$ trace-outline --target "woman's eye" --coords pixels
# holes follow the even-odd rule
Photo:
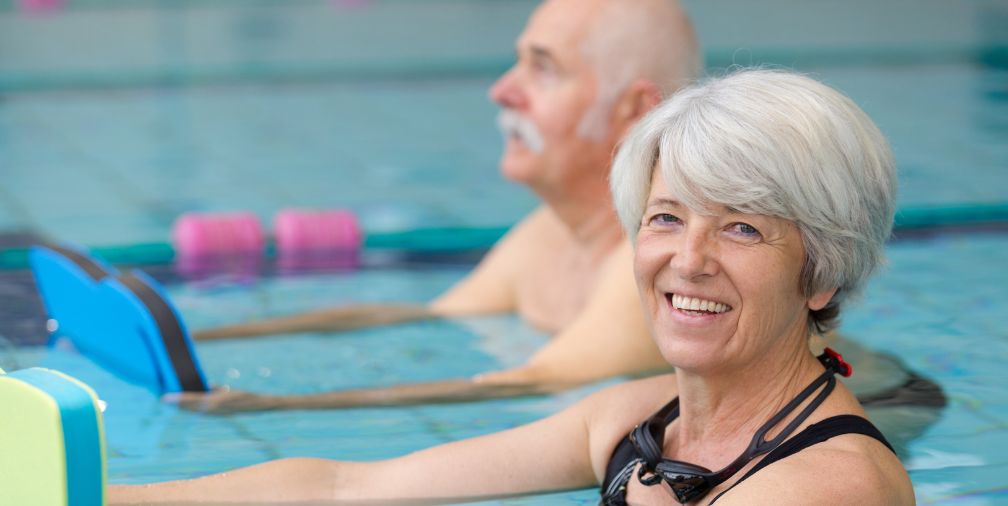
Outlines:
[[[745,223],[735,223],[731,225],[730,230],[735,233],[743,236],[752,237],[757,237],[761,236],[760,232],[756,228],[749,224]]]
[[[666,213],[659,213],[650,218],[649,224],[661,226],[666,225],[676,224],[680,222],[679,218],[674,215]]]

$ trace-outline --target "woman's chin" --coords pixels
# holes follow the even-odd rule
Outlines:
[[[718,351],[724,348],[717,346],[713,346],[709,339],[706,343],[684,342],[679,342],[659,342],[659,349],[663,357],[667,362],[678,370],[693,372],[701,372],[709,370],[723,363],[724,355]]]

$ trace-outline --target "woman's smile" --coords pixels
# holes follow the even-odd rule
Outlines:
[[[677,320],[689,324],[697,324],[706,325],[720,319],[733,309],[731,305],[706,297],[689,295],[670,292],[665,292],[665,298],[670,315]]]

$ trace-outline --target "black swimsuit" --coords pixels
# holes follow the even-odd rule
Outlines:
[[[720,496],[758,471],[767,466],[811,446],[842,434],[862,434],[878,440],[892,451],[892,447],[877,428],[866,419],[853,415],[838,415],[813,424],[784,442],[768,454],[730,487],[713,498],[708,504],[713,504]],[[600,504],[606,506],[625,506],[627,485],[634,474],[634,469],[644,460],[639,455],[631,442],[628,433],[617,446],[607,466],[606,475],[601,488],[601,496]],[[679,411],[677,405],[665,418],[666,426],[678,417]],[[661,409],[669,409],[678,398]]]

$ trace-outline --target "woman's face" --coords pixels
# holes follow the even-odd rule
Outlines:
[[[737,367],[766,356],[770,350],[784,343],[806,343],[808,310],[822,308],[832,296],[833,290],[808,297],[801,295],[799,277],[804,260],[804,248],[800,234],[794,222],[774,217],[741,213],[722,206],[711,206],[712,215],[700,214],[673,200],[660,172],[656,167],[641,227],[636,239],[635,275],[644,305],[650,316],[653,334],[665,359],[682,370],[713,371],[723,367]]]

